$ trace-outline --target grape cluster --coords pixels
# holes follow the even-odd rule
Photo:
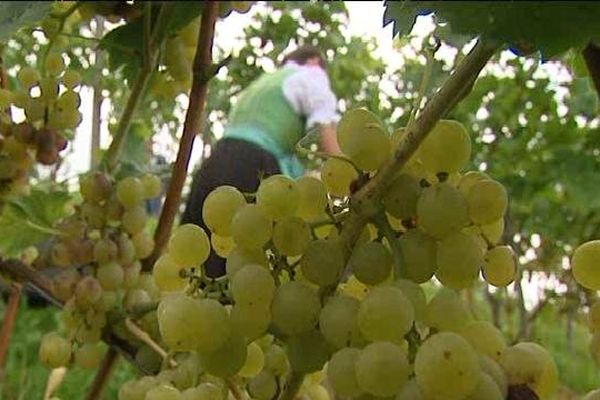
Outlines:
[[[23,193],[27,188],[29,173],[36,161],[43,165],[53,165],[58,161],[60,152],[67,147],[66,130],[73,130],[81,123],[81,114],[78,110],[80,103],[80,98],[77,88],[81,82],[81,78],[75,70],[65,70],[63,55],[59,53],[51,53],[46,57],[44,69],[47,75],[42,76],[38,70],[28,66],[21,67],[17,75],[20,87],[14,90],[0,89],[0,198]],[[16,124],[11,117],[11,107],[22,109],[27,120]]]
[[[93,172],[80,177],[80,193],[83,200],[72,215],[58,222],[56,229],[62,233],[51,249],[51,264],[61,269],[53,276],[52,283],[53,294],[65,303],[62,313],[62,320],[66,333],[63,337],[54,332],[44,337],[40,349],[40,360],[52,367],[69,365],[73,360],[77,365],[87,368],[96,368],[104,347],[100,342],[105,328],[120,311],[133,311],[137,305],[150,303],[158,298],[160,292],[150,274],[142,273],[140,260],[150,255],[154,246],[153,237],[144,229],[148,219],[144,201],[159,196],[162,185],[158,177],[148,174],[141,177],[127,177],[114,184],[105,173]],[[119,332],[124,332],[122,320],[117,319],[115,329]],[[152,325],[151,318],[145,320],[147,324]]]
[[[272,400],[282,393],[290,373],[304,377],[298,394],[312,400],[328,400],[334,395],[346,398],[446,399],[451,400],[504,399],[514,387],[548,399],[558,386],[556,363],[544,348],[531,342],[508,345],[500,331],[490,323],[475,319],[458,291],[473,286],[481,273],[491,285],[506,286],[515,278],[515,259],[509,247],[498,245],[503,230],[502,219],[507,207],[507,194],[501,184],[480,172],[460,173],[470,155],[470,138],[462,126],[453,120],[438,123],[413,160],[394,176],[375,211],[352,203],[351,192],[365,183],[393,156],[390,149],[403,139],[403,131],[389,137],[373,114],[361,109],[348,112],[339,125],[338,140],[349,161],[331,157],[322,167],[322,181],[309,176],[294,180],[278,174],[264,179],[253,197],[231,186],[221,186],[208,195],[201,213],[210,233],[188,223],[174,230],[167,249],[154,266],[153,277],[162,294],[156,313],[158,329],[151,333],[154,340],[170,352],[158,374],[127,382],[120,390],[119,400],[198,399],[225,399],[230,382],[240,386],[254,400]],[[366,210],[369,222],[351,249],[341,234],[349,214]],[[226,277],[207,278],[202,265],[207,260],[211,247],[226,260]],[[435,277],[443,285],[428,302],[421,284]]]

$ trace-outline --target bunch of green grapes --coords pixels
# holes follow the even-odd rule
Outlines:
[[[145,228],[148,220],[145,201],[158,196],[161,191],[161,183],[157,176],[149,174],[139,177],[127,177],[114,184],[109,176],[100,172],[93,172],[80,177],[80,193],[82,201],[73,214],[58,222],[55,228],[61,233],[51,250],[50,265],[61,268],[52,278],[53,295],[65,302],[62,314],[64,336],[54,333],[48,340],[52,343],[60,339],[66,342],[69,346],[58,347],[42,342],[40,349],[40,359],[51,367],[70,365],[72,361],[85,368],[95,368],[103,349],[101,342],[106,327],[111,324],[111,316],[132,312],[137,307],[157,301],[160,293],[151,274],[142,273],[141,260],[149,256],[154,246],[153,238]],[[57,359],[48,348],[71,349],[75,357]],[[142,323],[152,327],[152,315],[148,314]],[[131,339],[125,330],[124,339]],[[124,331],[123,325],[116,327]]]
[[[410,164],[395,175],[377,208],[378,216],[363,215],[368,222],[351,247],[343,233],[346,212],[364,212],[345,199],[360,182],[367,180],[392,158],[391,146],[398,138],[388,137],[379,120],[366,110],[349,111],[340,121],[339,142],[349,161],[332,157],[323,168],[323,181],[308,176],[295,180],[279,174],[263,178],[255,194],[250,196],[231,186],[220,186],[207,196],[201,213],[208,231],[190,223],[174,229],[167,250],[154,264],[153,279],[161,293],[156,315],[157,328],[150,335],[173,357],[157,364],[153,375],[130,381],[121,388],[118,399],[226,399],[232,381],[252,399],[271,400],[282,393],[290,376],[303,376],[298,395],[314,400],[348,398],[446,399],[451,400],[503,399],[516,387],[540,398],[550,398],[558,386],[558,373],[552,357],[539,345],[528,342],[509,345],[494,324],[476,319],[458,291],[473,285],[481,273],[490,285],[507,286],[515,275],[515,260],[510,247],[498,245],[503,229],[502,218],[506,210],[506,193],[501,184],[478,172],[459,174],[470,156],[470,139],[459,123],[441,120]],[[212,249],[226,260],[226,275],[216,278],[207,276],[203,265]],[[435,278],[443,285],[428,302],[421,285]]]

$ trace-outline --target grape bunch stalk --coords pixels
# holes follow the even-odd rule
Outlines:
[[[226,399],[229,392],[259,400],[288,399],[300,396],[314,400],[342,398],[450,399],[454,400],[503,399],[517,392],[539,399],[549,398],[558,388],[558,372],[553,359],[545,349],[532,341],[509,345],[499,330],[490,323],[475,318],[459,292],[476,285],[481,276],[489,284],[502,288],[513,281],[517,263],[510,247],[499,244],[509,197],[501,184],[480,171],[463,172],[471,152],[470,135],[458,121],[439,120],[412,160],[394,176],[374,210],[353,202],[352,192],[369,181],[390,157],[405,133],[401,128],[390,135],[376,116],[365,109],[348,110],[340,122],[337,137],[344,155],[327,159],[321,169],[322,180],[309,176],[294,180],[282,175],[267,176],[254,194],[242,193],[232,186],[221,186],[208,195],[201,214],[210,232],[190,223],[175,228],[164,254],[155,262],[152,273],[126,290],[125,296],[135,296],[134,305],[158,303],[141,314],[132,313],[125,319],[146,332],[134,336],[117,321],[113,331],[138,349],[136,359],[147,375],[124,384],[119,391],[119,400],[163,400]],[[126,237],[107,235],[95,238],[96,275],[81,279],[75,289],[75,308],[80,284],[90,285],[82,299],[87,304],[86,315],[93,315],[107,293],[115,293],[114,277],[123,278],[128,268],[118,265],[128,247]],[[116,197],[123,208],[120,228],[135,236],[138,230],[129,228],[123,215],[136,209],[145,191],[128,178],[117,184]],[[356,243],[349,244],[341,233],[351,213],[361,213],[368,222]],[[211,249],[226,259],[226,276],[208,277],[203,268]],[[53,333],[42,344],[42,359],[70,346]],[[83,195],[87,202],[110,208],[110,189],[101,196]],[[438,290],[428,301],[422,286],[427,282]],[[95,303],[88,296],[98,292]],[[93,174],[91,181],[104,180]]]

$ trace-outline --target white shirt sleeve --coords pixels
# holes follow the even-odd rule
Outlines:
[[[337,111],[337,100],[335,95],[331,89],[329,79],[325,71],[317,66],[302,66],[291,63],[287,66],[297,70],[287,78],[283,84],[283,91],[284,95],[291,105],[294,110],[307,118],[307,128],[310,128],[316,124],[324,124],[339,121],[340,117]]]

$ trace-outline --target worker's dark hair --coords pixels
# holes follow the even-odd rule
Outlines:
[[[300,65],[304,65],[308,60],[316,57],[319,58],[319,65],[325,69],[325,59],[319,48],[315,46],[309,45],[305,45],[299,47],[295,50],[285,56],[281,64],[284,65],[289,61],[293,61]]]

